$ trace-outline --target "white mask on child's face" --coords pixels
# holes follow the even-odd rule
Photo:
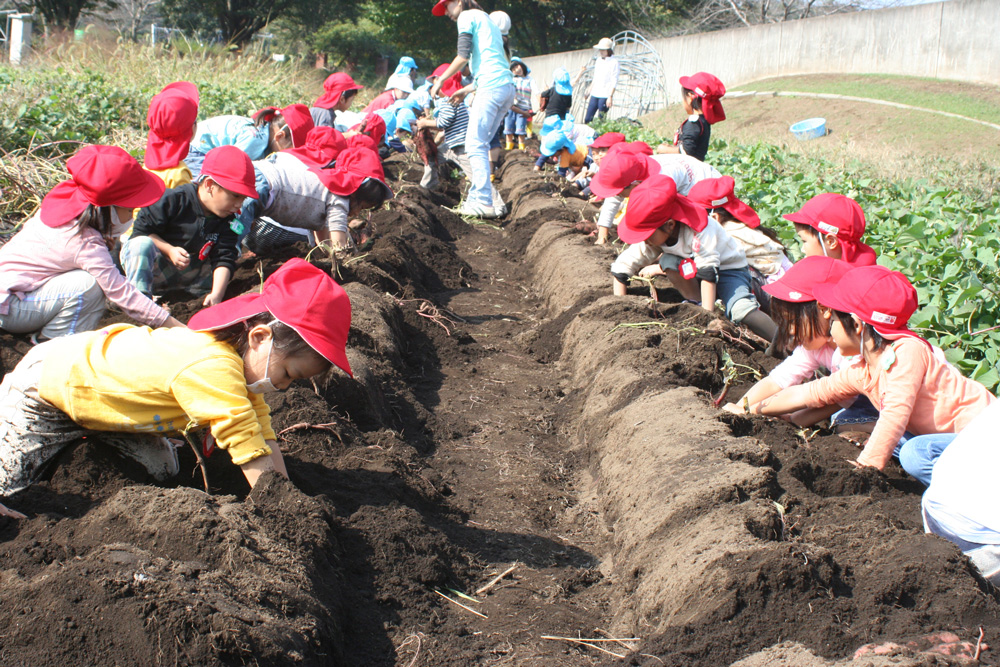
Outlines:
[[[110,206],[111,222],[110,234],[112,238],[119,237],[129,230],[132,225],[132,220],[130,219],[121,223],[116,206]]]
[[[248,392],[257,394],[268,393],[278,391],[270,379],[269,375],[270,359],[273,348],[273,334],[269,341],[269,348],[265,364],[264,378],[247,385]],[[269,326],[273,326],[278,320],[274,320]]]

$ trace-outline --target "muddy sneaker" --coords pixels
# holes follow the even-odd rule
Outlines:
[[[484,218],[485,219],[492,219],[498,217],[495,207],[479,204],[474,202],[466,201],[458,213],[463,216]]]
[[[500,218],[504,217],[508,213],[508,209],[505,203],[494,207],[495,217]]]

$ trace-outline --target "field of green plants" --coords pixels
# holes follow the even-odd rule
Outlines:
[[[996,391],[1000,381],[996,368],[1000,349],[1000,328],[995,315],[1000,294],[1000,235],[1000,195],[994,173],[956,172],[943,162],[940,172],[922,179],[890,180],[878,176],[877,165],[841,165],[774,146],[730,144],[716,140],[711,147],[712,163],[737,180],[737,193],[758,210],[763,220],[783,237],[794,256],[798,248],[792,226],[779,216],[798,209],[808,198],[822,192],[838,192],[857,199],[868,218],[867,242],[881,255],[880,263],[903,272],[917,285],[922,307],[910,323],[943,349],[956,367]],[[184,78],[197,84],[201,93],[201,117],[230,113],[243,114],[265,105],[312,101],[321,89],[322,73],[247,58],[162,55],[138,46],[120,46],[112,51],[81,47],[52,53],[27,69],[0,68],[0,224],[10,226],[31,213],[46,191],[63,177],[62,160],[82,143],[116,143],[138,156],[144,146],[144,121],[149,99],[166,83]],[[649,130],[625,121],[604,122],[600,131],[618,130],[654,145],[662,139]]]

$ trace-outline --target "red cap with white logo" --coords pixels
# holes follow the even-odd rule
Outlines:
[[[877,265],[862,267],[857,267],[848,272],[836,283],[827,283],[815,286],[814,295],[818,303],[838,311],[850,313],[874,328],[883,338],[894,339],[907,336],[924,340],[907,327],[908,320],[918,308],[917,290],[902,273]]]

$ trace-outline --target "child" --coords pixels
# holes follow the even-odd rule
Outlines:
[[[514,103],[505,119],[504,130],[506,137],[506,150],[512,150],[514,146],[514,138],[517,137],[518,148],[523,151],[526,147],[525,140],[528,124],[531,120],[533,114],[531,101],[533,82],[529,75],[531,70],[519,57],[513,57],[510,68],[514,77],[515,95]]]
[[[193,84],[181,81],[169,84],[158,94],[152,98],[147,115],[149,130],[144,158],[144,168],[160,177],[164,181],[166,188],[175,188],[192,181],[192,174],[184,159],[188,154],[190,143],[196,131],[199,100],[198,88]]]
[[[586,145],[574,143],[566,134],[563,128],[563,123],[557,123],[548,129],[542,136],[539,158],[535,161],[534,170],[540,171],[544,163],[551,160],[558,165],[558,173],[570,180],[574,180],[577,174],[583,170],[587,165],[592,163],[588,155],[588,149]]]
[[[377,208],[394,195],[386,184],[381,162],[377,154],[366,148],[347,148],[337,154],[334,168],[323,168],[299,152],[283,151],[255,164],[262,176],[263,184],[258,191],[259,205],[249,200],[245,205],[240,219],[251,229],[245,242],[250,250],[261,255],[271,254],[303,238],[291,239],[270,221],[257,216],[267,216],[284,227],[312,232],[316,242],[334,250],[350,248],[352,244],[348,223],[364,210]]]
[[[705,211],[677,192],[676,184],[669,176],[652,175],[635,188],[631,195],[628,208],[619,227],[619,238],[631,246],[619,255],[611,268],[614,294],[624,296],[629,278],[643,268],[659,259],[659,266],[686,299],[700,302],[704,309],[714,313],[717,298],[724,302],[726,316],[769,341],[774,337],[775,327],[770,318],[760,311],[750,289],[750,278],[745,257],[739,247]]]
[[[680,83],[682,90],[682,105],[689,118],[684,121],[675,136],[673,145],[663,144],[658,148],[658,153],[682,153],[703,161],[706,157],[711,135],[711,125],[723,121],[726,117],[720,100],[725,94],[725,87],[721,81],[713,75],[704,72],[700,72],[688,77],[680,77]]]
[[[395,152],[404,153],[408,151],[408,146],[412,146],[412,138],[417,120],[412,110],[404,107],[397,110],[387,118],[387,127],[390,133],[386,138],[386,145],[390,148],[390,153]]]
[[[209,283],[210,289],[202,304],[209,307],[221,303],[239,257],[238,240],[243,229],[234,219],[246,197],[256,198],[253,164],[245,153],[233,146],[221,146],[210,151],[204,160],[199,181],[166,191],[159,201],[139,212],[130,238],[123,245],[120,258],[128,280],[147,296],[164,289],[187,288],[202,294]],[[211,271],[210,277],[203,275],[209,267]]]
[[[563,67],[555,69],[553,86],[540,93],[540,100],[541,110],[545,111],[545,118],[554,116],[564,120],[572,105],[572,97],[573,89],[568,71]]]
[[[825,378],[786,389],[758,403],[754,413],[769,415],[785,414],[806,408],[819,408],[865,394],[880,413],[871,436],[854,465],[883,469],[894,455],[898,457],[904,469],[924,484],[929,485],[935,460],[961,430],[996,399],[983,385],[964,377],[952,366],[935,354],[931,345],[907,328],[907,321],[918,306],[916,290],[901,273],[877,265],[853,268],[837,282],[815,285],[813,292],[818,303],[835,310],[830,333],[843,356],[862,355],[858,362]]]
[[[970,559],[984,577],[995,586],[1000,586],[1000,489],[996,482],[997,471],[1000,467],[1000,449],[997,445],[997,435],[1000,431],[1000,402],[995,402],[969,423],[955,438],[934,464],[931,482],[922,499],[922,509],[925,531],[945,538],[956,544]]]
[[[306,136],[314,125],[309,109],[302,104],[294,104],[284,108],[267,107],[255,113],[252,118],[237,116],[215,116],[199,123],[186,160],[195,178],[200,174],[202,162],[209,151],[216,147],[230,145],[241,149],[253,160],[258,160],[275,151],[304,145]]]
[[[506,207],[497,207],[491,175],[490,143],[500,130],[506,112],[513,103],[515,92],[504,39],[499,28],[493,23],[475,0],[439,0],[431,10],[435,16],[447,16],[456,23],[458,35],[457,55],[442,76],[445,80],[469,64],[476,93],[470,107],[465,146],[471,173],[470,187],[461,209],[461,215],[484,218],[496,218],[505,215]],[[467,87],[454,93],[450,98],[453,104],[461,103],[469,92]],[[443,83],[440,78],[431,89],[431,97],[437,97]]]
[[[44,197],[39,210],[0,250],[0,328],[14,334],[31,334],[33,343],[94,329],[104,314],[108,298],[136,321],[153,326],[183,326],[166,311],[133,287],[117,269],[109,249],[131,224],[133,209],[150,205],[158,200],[164,191],[163,181],[140,166],[136,160],[120,148],[108,146],[86,146],[66,162],[71,179],[59,184]]]
[[[387,108],[398,100],[405,99],[414,92],[413,84],[409,75],[392,74],[388,79],[385,91],[376,97],[361,112],[365,114]]]
[[[624,202],[634,186],[657,173],[671,177],[680,195],[685,196],[696,183],[707,178],[716,178],[721,175],[715,168],[689,156],[677,155],[648,155],[652,152],[644,142],[625,143],[621,142],[608,151],[597,174],[590,182],[589,186],[593,194],[604,199],[597,220],[598,231],[597,244],[604,244]]]
[[[291,259],[266,280],[260,293],[240,296],[195,314],[189,328],[157,329],[120,324],[39,345],[29,352],[0,385],[0,495],[9,496],[39,480],[62,451],[83,437],[110,446],[141,465],[158,481],[179,473],[176,450],[163,436],[207,428],[218,447],[227,451],[252,488],[263,473],[272,470],[286,477],[288,473],[271,424],[270,411],[261,393],[285,389],[295,380],[306,379],[324,372],[334,365],[351,375],[345,349],[352,314],[347,293],[325,273],[300,259]],[[0,514],[23,517],[0,505]]]
[[[814,286],[828,282],[836,282],[853,267],[845,262],[822,256],[811,256],[797,262],[776,281],[763,287],[772,298],[770,314],[778,330],[773,345],[783,355],[791,350],[792,354],[746,392],[740,405],[729,403],[723,408],[736,414],[742,414],[756,410],[758,403],[788,387],[811,380],[817,370],[836,371],[856,361],[855,357],[843,356],[830,334],[833,312],[818,305],[813,294]],[[801,426],[811,425],[833,414],[840,406],[803,411],[791,415],[791,421]],[[878,416],[872,407],[867,416]]]
[[[314,103],[310,111],[315,126],[337,127],[337,117],[341,114],[348,111],[357,93],[364,88],[355,82],[351,76],[345,73],[337,72],[329,76],[324,82],[324,93]]]
[[[392,75],[404,76],[409,77],[412,83],[416,81],[416,73],[419,68],[414,59],[408,56],[403,56],[400,59]]]
[[[604,36],[593,48],[598,50],[599,57],[595,58],[593,78],[584,123],[589,124],[598,112],[604,117],[611,107],[620,72],[620,64],[613,52],[613,40]],[[581,70],[581,74],[585,69],[586,65]]]
[[[826,193],[811,198],[798,212],[782,216],[795,224],[796,233],[801,241],[803,254],[807,256],[822,255],[844,260],[855,267],[875,265],[877,257],[873,249],[860,241],[866,229],[866,222],[863,210],[853,199],[840,194]]]
[[[615,132],[608,132],[595,138],[588,146],[589,154],[592,164],[584,168],[577,178],[578,184],[584,182],[581,188],[583,196],[591,197],[592,193],[589,184],[592,179],[599,170],[600,163],[611,147],[618,143],[624,142],[625,138],[623,134]]]
[[[694,202],[709,210],[709,215],[714,217],[728,234],[740,245],[746,256],[750,268],[754,295],[768,313],[769,295],[761,289],[764,285],[778,279],[792,266],[774,232],[760,227],[760,218],[754,210],[736,197],[734,193],[735,180],[729,175],[717,178],[704,179],[692,186],[687,196]]]

